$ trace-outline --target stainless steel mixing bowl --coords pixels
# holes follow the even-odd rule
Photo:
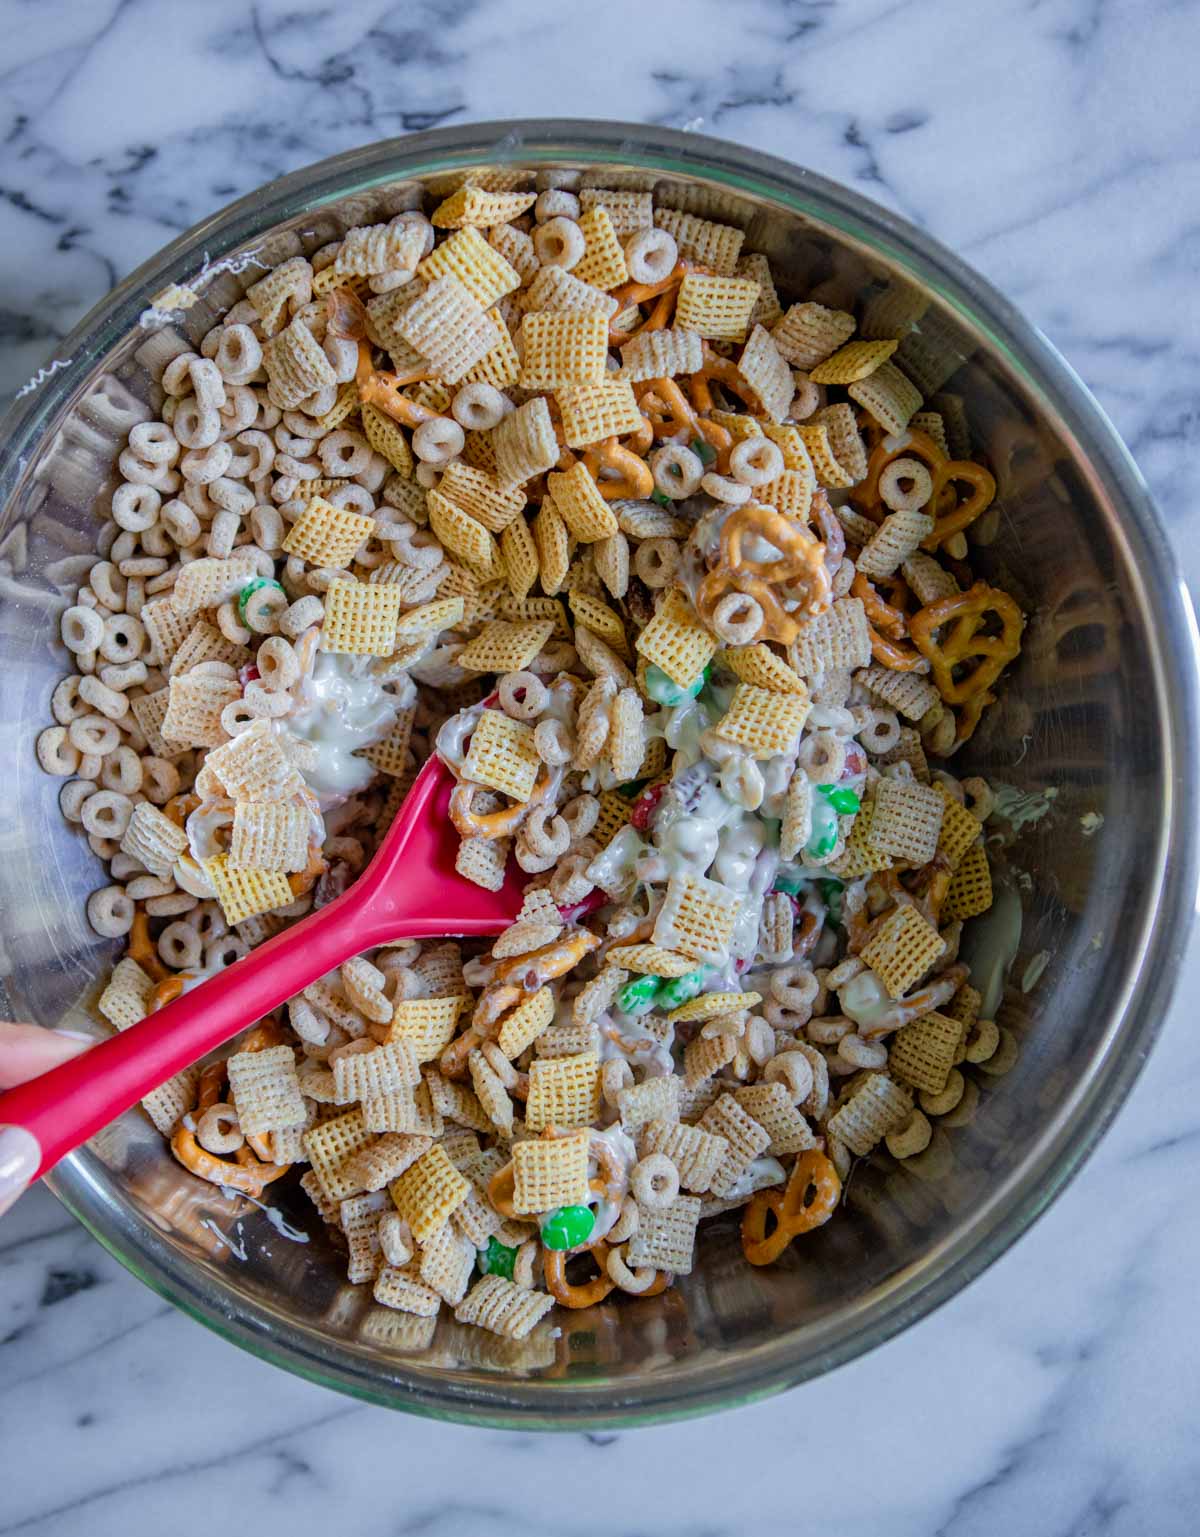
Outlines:
[[[999,480],[997,531],[980,562],[1031,615],[1023,656],[965,761],[1021,791],[1058,790],[1015,847],[1001,911],[1025,910],[1019,948],[1000,1015],[1021,1042],[1015,1069],[985,1085],[969,1123],[938,1133],[928,1154],[903,1168],[877,1155],[855,1170],[844,1212],[768,1270],[745,1266],[733,1223],[708,1231],[697,1271],[664,1296],[555,1317],[524,1345],[374,1307],[366,1289],[349,1287],[302,1194],[286,1188],[273,1197],[311,1242],[291,1242],[248,1202],[232,1203],[179,1168],[139,1112],[129,1114],[56,1170],[52,1188],[97,1237],[146,1283],[227,1338],[312,1380],[411,1411],[486,1422],[576,1428],[687,1415],[760,1396],[817,1375],[875,1345],[952,1295],[1012,1243],[1079,1167],[1127,1092],[1160,1026],[1196,891],[1194,795],[1185,760],[1197,737],[1193,636],[1179,572],[1138,472],[1089,394],[1045,340],[995,291],[936,242],[856,194],[779,160],[701,137],[619,124],[539,122],[483,125],[413,136],[340,156],[276,182],[198,225],[127,279],[67,338],[36,386],[21,394],[0,435],[0,491],[5,508],[0,593],[3,958],[9,1010],[49,1025],[83,1018],[113,952],[86,927],[82,899],[102,876],[83,839],[59,817],[56,782],[40,773],[32,748],[65,658],[55,639],[65,592],[88,566],[98,516],[105,512],[115,452],[131,425],[154,408],[164,329],[196,340],[267,266],[404,204],[416,184],[477,164],[580,167],[594,185],[655,187],[660,201],[745,226],[748,248],[769,255],[784,293],[847,305],[872,292],[907,335],[899,359],[927,389],[960,396]],[[165,313],[152,300],[177,281],[199,295],[189,309]]]

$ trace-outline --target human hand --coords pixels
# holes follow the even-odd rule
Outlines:
[[[0,1092],[36,1077],[78,1054],[92,1044],[92,1037],[67,1031],[48,1030],[36,1026],[0,1021]],[[0,1214],[7,1210],[29,1183],[38,1168],[42,1155],[37,1141],[32,1134],[20,1127],[0,1126]]]

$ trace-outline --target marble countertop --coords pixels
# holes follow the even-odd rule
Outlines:
[[[0,398],[4,402],[104,290],[177,232],[257,184],[345,147],[438,124],[522,114],[612,117],[704,130],[802,162],[891,206],[963,253],[1045,330],[1093,389],[1142,465],[1195,581],[1200,578],[1200,341],[1197,330],[1200,105],[1190,70],[1200,44],[1200,11],[1184,0],[658,0],[548,6],[541,0],[342,1],[0,0],[5,56],[0,71]],[[965,1293],[893,1342],[807,1389],[714,1419],[630,1434],[545,1437],[443,1426],[364,1407],[266,1367],[175,1313],[118,1266],[41,1190],[0,1225],[0,1533],[159,1532],[187,1517],[299,1537],[346,1525],[360,1537],[642,1534],[665,1537],[835,1529],[841,1537],[1193,1533],[1200,1485],[1200,1334],[1192,1320],[1200,1220],[1191,1180],[1200,1172],[1200,1048],[1187,1015],[1200,964],[1194,948],[1172,1017],[1139,1084],[1087,1168],[1032,1231]],[[589,62],[617,43],[621,66],[600,70]]]

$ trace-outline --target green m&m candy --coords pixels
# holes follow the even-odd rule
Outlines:
[[[618,1009],[627,1014],[634,1014],[647,1011],[654,1003],[660,984],[660,978],[648,975],[643,975],[625,984],[620,990],[617,996]]]
[[[579,1205],[559,1207],[541,1220],[541,1241],[546,1248],[552,1250],[567,1250],[576,1248],[585,1243],[591,1234],[595,1224],[595,1217],[590,1207]]]
[[[679,1007],[700,993],[708,968],[702,967],[679,977],[665,981],[657,991],[655,1002],[658,1007],[669,1010]]]
[[[852,789],[830,785],[818,785],[817,789],[828,801],[835,811],[842,815],[856,814],[860,810],[861,802],[859,797]]]
[[[677,706],[686,699],[693,698],[700,692],[707,680],[709,669],[705,668],[698,678],[685,688],[675,682],[661,669],[651,662],[645,669],[645,682],[646,692],[654,702],[667,706]]]
[[[481,1273],[485,1275],[496,1274],[508,1280],[513,1280],[516,1249],[502,1244],[494,1235],[489,1238],[486,1248],[478,1251],[477,1264]]]

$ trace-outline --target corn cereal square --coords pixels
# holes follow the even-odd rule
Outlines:
[[[716,734],[726,740],[742,745],[758,760],[794,749],[811,708],[807,692],[780,693],[742,681],[737,686],[727,709],[715,727]]]
[[[441,1147],[437,1143],[388,1186],[394,1205],[408,1224],[417,1242],[423,1244],[437,1232],[466,1198],[471,1188],[469,1183],[454,1167]]]
[[[638,653],[657,667],[679,686],[687,688],[700,676],[717,649],[718,641],[698,618],[685,596],[672,588],[661,600],[655,614],[638,636],[635,647]]]
[[[521,621],[514,623],[495,619],[485,625],[481,633],[458,654],[457,661],[459,666],[473,671],[503,673],[521,671],[531,663],[549,639],[554,629],[553,621]]]
[[[374,531],[376,519],[334,506],[320,496],[311,499],[298,520],[292,525],[283,541],[283,550],[311,564],[334,569],[347,568],[357,551]]]
[[[218,854],[202,862],[202,867],[212,886],[228,923],[235,924],[246,918],[288,905],[296,899],[286,876],[282,872],[234,868],[228,854]]]
[[[477,304],[487,311],[505,295],[518,289],[521,284],[520,275],[493,244],[483,238],[475,228],[467,227],[460,230],[435,247],[417,268],[417,275],[428,283],[448,275],[457,278]]]
[[[577,540],[588,543],[607,538],[618,532],[619,526],[615,516],[585,465],[581,460],[564,473],[551,473],[548,477],[548,489],[557,512]]]
[[[540,760],[533,745],[533,731],[527,724],[514,720],[500,710],[484,709],[472,735],[463,767],[463,776],[470,781],[497,789],[519,801],[528,800],[537,776]]]
[[[603,205],[594,205],[581,214],[577,225],[585,240],[585,252],[574,269],[575,275],[582,281],[606,291],[617,287],[626,282],[629,276],[623,251],[608,211]]]
[[[993,899],[991,876],[986,851],[981,843],[976,842],[966,850],[953,873],[942,908],[942,917],[948,921],[963,920],[980,915],[991,907]]]
[[[389,585],[363,583],[350,579],[336,579],[326,591],[324,617],[321,632],[321,649],[327,652],[356,655],[391,656],[395,650],[396,630],[403,598],[399,590]]]
[[[408,1044],[418,1064],[434,1060],[453,1038],[458,1018],[469,1000],[465,994],[459,993],[449,996],[397,1000],[393,1007],[393,1013],[387,1037],[388,1041],[402,1041]]]
[[[860,953],[863,961],[879,975],[890,997],[900,997],[924,975],[945,950],[945,944],[938,932],[911,904],[897,907],[881,921]]]
[[[937,851],[945,804],[937,789],[909,780],[881,777],[876,784],[868,838],[872,847],[915,865],[923,865],[929,862]]]
[[[621,381],[563,387],[555,393],[562,419],[564,440],[567,446],[574,449],[587,447],[611,437],[620,437],[636,432],[641,428],[643,419],[630,383]]]
[[[530,1066],[528,1098],[526,1108],[526,1127],[532,1133],[538,1133],[550,1125],[562,1127],[588,1126],[597,1118],[600,1103],[599,1058],[594,1051],[576,1055],[536,1059]]]
[[[680,286],[674,323],[681,329],[693,331],[703,338],[740,342],[745,340],[750,316],[759,293],[759,284],[749,279],[702,275],[690,272],[684,278]]]
[[[517,1057],[540,1036],[553,1020],[555,1013],[555,1001],[553,992],[547,987],[543,987],[521,1003],[504,1018],[498,1038],[500,1049],[510,1061]]]
[[[250,1136],[305,1125],[306,1109],[297,1077],[295,1055],[291,1046],[281,1045],[257,1051],[246,1051],[233,1053],[227,1061],[230,1092],[242,1131]]]
[[[656,919],[653,935],[655,944],[716,966],[725,958],[741,899],[738,893],[721,884],[690,873],[670,876],[663,902]]]
[[[552,390],[567,385],[605,382],[609,325],[600,312],[527,312],[522,323],[521,336],[523,347],[522,387],[535,390]]]
[[[552,1211],[561,1206],[583,1204],[588,1196],[588,1166],[590,1134],[587,1128],[580,1128],[562,1137],[521,1141],[513,1144],[512,1154],[514,1181],[513,1208],[519,1215],[536,1214]]]
[[[329,1200],[339,1201],[360,1193],[364,1187],[349,1169],[356,1157],[375,1137],[366,1127],[359,1109],[355,1107],[344,1114],[323,1121],[303,1134],[305,1152],[319,1181],[321,1190]]]
[[[950,1072],[955,1063],[963,1027],[958,1020],[937,1012],[931,1012],[901,1028],[891,1042],[888,1060],[888,1070],[892,1075],[922,1092],[937,1095],[944,1089]]]

